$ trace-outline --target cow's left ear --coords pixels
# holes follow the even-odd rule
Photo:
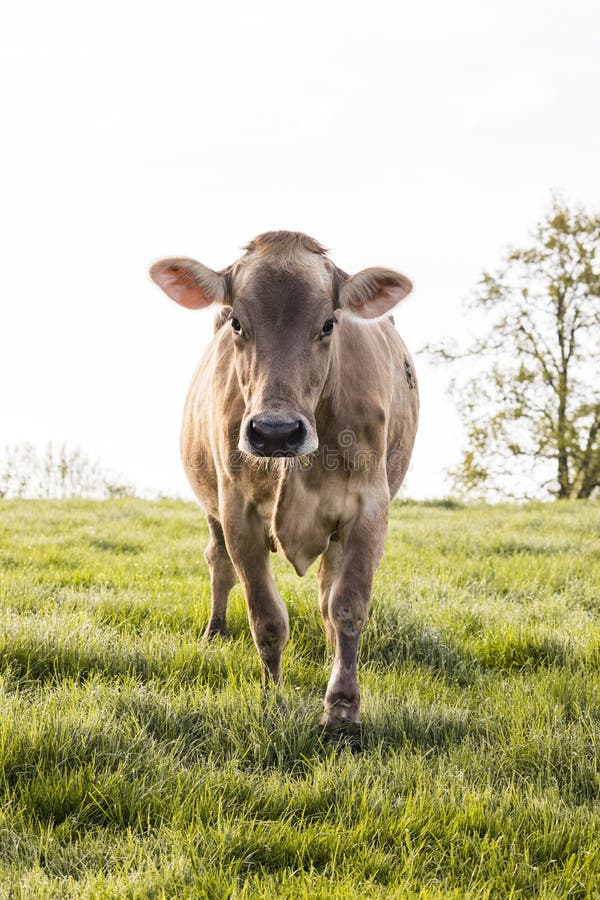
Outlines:
[[[376,267],[366,269],[343,281],[339,289],[339,307],[347,310],[354,315],[364,319],[375,319],[389,314],[397,304],[405,298],[412,290],[412,283],[407,277],[400,273],[389,269]]]

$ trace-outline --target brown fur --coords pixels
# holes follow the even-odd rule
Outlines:
[[[235,336],[223,317],[193,379],[185,409],[181,443],[184,466],[196,495],[208,514],[212,540],[207,551],[213,596],[208,635],[224,632],[227,596],[237,574],[245,593],[252,633],[267,674],[277,680],[281,673],[281,657],[288,633],[287,613],[269,570],[269,552],[276,547],[302,576],[319,555],[320,605],[328,640],[335,645],[334,666],[326,694],[324,724],[329,728],[359,721],[359,692],[356,669],[359,636],[368,614],[372,580],[384,548],[389,502],[402,483],[410,458],[418,419],[418,395],[412,361],[390,318],[364,324],[357,320],[384,313],[411,288],[407,278],[389,270],[373,269],[358,274],[355,281],[333,265],[318,242],[296,232],[270,232],[249,243],[245,255],[225,273],[214,273],[224,281],[214,288],[215,297],[227,293],[227,313],[241,322],[242,334]],[[265,412],[272,416],[302,417],[307,424],[306,448],[294,459],[257,459],[243,442],[247,423]],[[338,321],[330,338],[319,336],[324,322],[334,315]]]
[[[256,251],[266,252],[291,257],[296,256],[301,249],[324,257],[328,251],[318,241],[300,232],[275,231],[271,232],[265,232],[246,244],[244,248],[249,253]]]

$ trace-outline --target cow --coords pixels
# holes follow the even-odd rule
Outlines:
[[[244,591],[252,636],[262,663],[266,683],[280,681],[282,653],[289,634],[288,615],[270,572],[269,552],[281,552],[301,577],[317,558],[320,608],[328,643],[335,653],[321,723],[328,732],[356,730],[360,721],[360,695],[357,674],[358,641],[368,614],[373,578],[383,552],[390,503],[403,481],[410,460],[417,426],[419,399],[413,363],[389,313],[413,288],[407,276],[386,268],[368,268],[350,277],[331,261],[324,246],[301,232],[275,231],[262,234],[244,246],[245,253],[231,266],[217,272],[190,258],[163,258],[150,267],[150,276],[170,298],[189,310],[218,306],[214,334],[195,373],[186,401],[181,439],[182,461],[191,485],[207,516],[210,538],[205,555],[210,570],[211,607],[206,636],[226,635],[226,607],[231,588],[238,578]]]

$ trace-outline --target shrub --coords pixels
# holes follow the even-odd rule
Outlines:
[[[65,443],[56,448],[50,441],[41,453],[32,444],[24,443],[5,448],[4,456],[0,461],[0,498],[80,498],[102,499],[115,497],[134,496],[134,487],[103,468],[100,463],[91,460],[78,448],[68,448]]]

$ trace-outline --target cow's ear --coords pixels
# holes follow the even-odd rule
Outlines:
[[[400,273],[389,269],[375,267],[366,269],[343,281],[339,289],[339,305],[354,315],[364,319],[375,319],[389,314],[397,304],[405,298],[412,291],[412,283],[407,277]]]
[[[199,309],[207,306],[212,303],[227,303],[227,281],[223,274],[212,270],[197,261],[187,258],[166,258],[158,261],[151,266],[149,273],[154,282],[172,299],[181,305],[189,309]]]

